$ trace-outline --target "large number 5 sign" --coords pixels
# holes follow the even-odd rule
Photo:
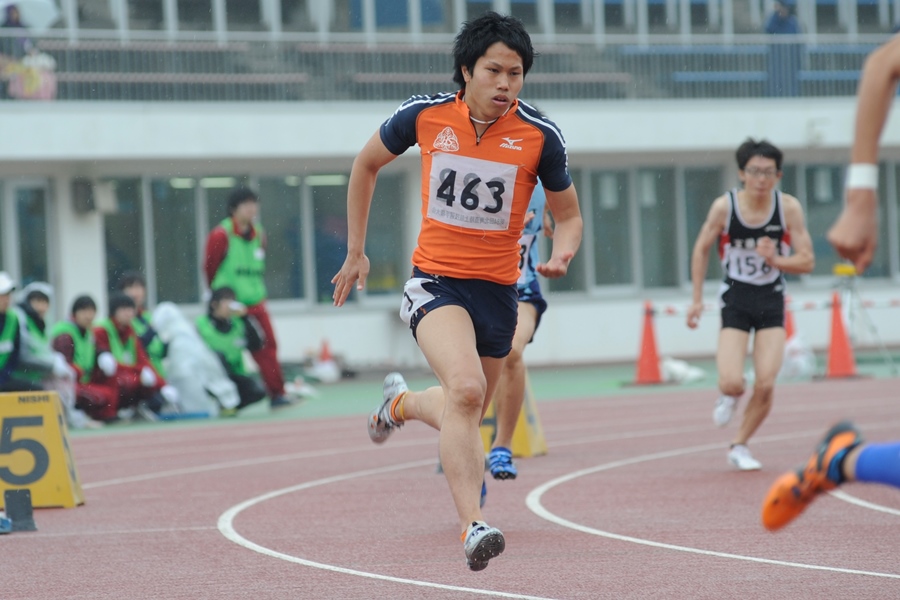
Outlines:
[[[5,467],[0,467],[0,479],[9,484],[19,486],[27,486],[40,480],[47,472],[50,462],[48,451],[40,442],[34,439],[23,437],[16,439],[15,429],[22,428],[39,427],[43,425],[43,416],[33,416],[31,417],[8,417],[2,419],[2,431],[0,431],[0,456],[9,455],[19,451],[31,454],[33,461],[33,467],[27,473],[14,473],[12,469]]]
[[[62,404],[55,392],[0,393],[0,504],[5,490],[28,488],[31,492],[33,507],[72,507],[84,502],[83,495],[68,440],[68,434]]]

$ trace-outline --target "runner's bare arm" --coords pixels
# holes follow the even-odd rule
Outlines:
[[[815,258],[811,238],[805,224],[805,219],[802,207],[796,198],[783,193],[782,200],[787,229],[790,235],[792,253],[788,256],[777,255],[773,242],[771,255],[765,257],[768,264],[786,273],[793,274],[803,274],[810,273],[815,266]],[[767,241],[772,238],[762,238]]]
[[[887,119],[900,75],[900,35],[896,35],[889,41],[871,53],[865,62],[859,87],[853,146],[851,153],[851,164],[878,165],[879,141]],[[827,234],[829,241],[840,255],[852,261],[861,274],[871,263],[877,244],[878,233],[877,218],[877,186],[863,187],[847,186],[844,210]]]
[[[552,251],[550,259],[544,264],[536,265],[536,271],[546,278],[558,278],[565,275],[569,264],[579,247],[582,237],[583,223],[578,202],[577,193],[573,184],[561,192],[553,192],[546,189],[547,204],[552,214],[555,225],[553,235]]]
[[[348,227],[348,245],[347,256],[340,270],[331,280],[335,287],[333,296],[334,306],[342,306],[351,292],[355,283],[357,290],[363,290],[369,271],[369,260],[365,254],[365,244],[368,218],[377,175],[381,168],[396,158],[385,146],[381,140],[380,134],[377,130],[354,160],[348,186],[347,215]]]

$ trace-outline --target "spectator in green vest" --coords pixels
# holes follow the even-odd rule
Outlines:
[[[236,300],[234,291],[229,286],[212,290],[207,313],[198,317],[196,321],[196,326],[201,338],[220,359],[229,377],[238,389],[240,402],[235,411],[262,400],[267,394],[255,379],[249,376],[244,365],[244,350],[253,352],[263,345],[258,323],[252,316],[245,314],[245,307]],[[233,414],[233,410],[225,414]]]
[[[101,321],[94,329],[97,358],[97,368],[94,373],[95,381],[108,385],[114,385],[118,387],[117,410],[134,409],[141,418],[152,421],[157,420],[164,409],[178,407],[178,394],[153,367],[144,347],[134,330],[132,324],[135,318],[136,306],[132,298],[118,291],[110,296],[108,318]]]
[[[117,420],[118,390],[115,385],[91,380],[96,366],[96,348],[93,330],[93,325],[97,311],[95,302],[90,296],[84,295],[76,298],[73,302],[69,319],[57,322],[51,329],[50,337],[53,350],[61,354],[76,374],[75,393],[75,406],[86,413],[93,419],[99,422],[111,422]]]
[[[44,282],[32,282],[21,291],[25,299],[14,307],[18,317],[21,342],[21,352],[16,370],[17,377],[27,381],[32,381],[46,390],[55,391],[61,400],[70,428],[99,428],[102,424],[93,420],[84,412],[77,408],[75,386],[76,373],[63,356],[52,348],[50,340],[50,331],[46,319],[49,312],[53,294],[52,286]]]
[[[248,188],[237,188],[231,194],[228,201],[229,216],[211,231],[206,242],[204,270],[210,291],[226,286],[232,288],[238,302],[246,306],[247,314],[253,316],[259,324],[263,334],[261,347],[250,353],[257,364],[272,408],[290,407],[294,402],[286,397],[284,377],[278,360],[276,338],[266,306],[267,292],[264,277],[265,271],[266,239],[264,229],[256,223],[259,201],[257,194]]]
[[[21,337],[17,313],[11,309],[13,291],[16,289],[15,282],[7,272],[0,272],[0,392],[31,391],[39,391],[43,389],[38,383],[18,378],[15,373],[21,351]]]
[[[117,288],[134,300],[136,307],[136,313],[132,326],[145,348],[155,370],[165,378],[166,374],[164,366],[164,360],[167,354],[165,345],[156,331],[151,324],[151,315],[146,306],[146,281],[143,275],[136,271],[127,271],[120,278]]]

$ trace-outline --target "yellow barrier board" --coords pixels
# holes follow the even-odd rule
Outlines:
[[[84,498],[69,444],[66,422],[61,401],[55,392],[0,393],[0,506],[4,505],[4,492],[9,489],[30,489],[33,507],[73,507],[84,503]]]
[[[547,453],[547,446],[533,394],[528,377],[526,372],[525,396],[522,407],[513,435],[511,451],[514,457],[527,457],[543,455]],[[484,445],[485,453],[489,452],[496,434],[496,410],[493,401],[489,406],[481,425],[481,434]]]

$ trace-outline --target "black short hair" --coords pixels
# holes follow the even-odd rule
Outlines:
[[[39,290],[32,290],[27,293],[25,299],[26,303],[30,303],[34,300],[40,300],[48,303],[50,302],[50,298],[46,292]]]
[[[782,171],[783,152],[765,139],[757,141],[752,138],[748,138],[736,151],[736,158],[737,164],[740,170],[744,170],[749,160],[755,156],[759,156],[774,160],[778,171]]]
[[[212,290],[210,298],[210,304],[224,300],[233,300],[237,297],[232,287],[224,286]]]
[[[82,310],[88,309],[92,309],[96,311],[97,307],[95,302],[89,295],[83,295],[76,298],[73,302],[71,310],[72,315]]]
[[[228,214],[232,216],[236,208],[245,202],[258,202],[259,199],[257,193],[246,187],[237,187],[230,193],[228,200]]]
[[[136,308],[135,301],[129,296],[121,292],[114,292],[109,299],[109,310],[108,317],[113,318],[117,311],[122,308]]]
[[[536,55],[529,35],[521,21],[513,16],[504,16],[490,10],[481,16],[463,24],[455,39],[452,52],[454,63],[453,81],[459,85],[461,89],[465,89],[466,83],[462,73],[462,66],[471,74],[478,59],[485,55],[489,47],[498,42],[502,42],[521,57],[523,64],[523,76],[527,74],[531,68]]]
[[[130,270],[124,272],[120,277],[117,286],[117,290],[122,291],[135,285],[140,285],[146,289],[146,280],[142,273],[136,270]]]

